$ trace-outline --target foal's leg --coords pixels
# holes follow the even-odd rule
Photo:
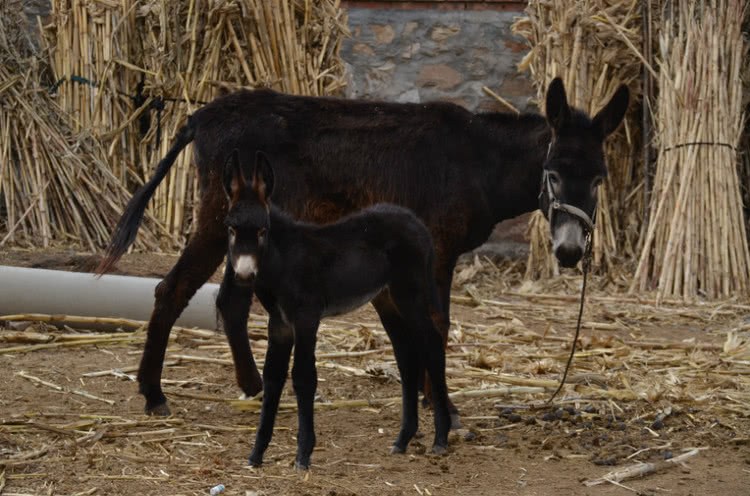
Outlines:
[[[146,399],[146,414],[169,415],[170,411],[160,385],[163,364],[169,336],[172,326],[197,290],[204,284],[215,271],[223,259],[226,249],[227,233],[221,222],[216,220],[216,215],[223,215],[224,207],[220,203],[214,202],[202,206],[196,231],[189,241],[178,261],[166,277],[155,288],[155,304],[148,326],[146,341],[138,373],[139,389]]]
[[[293,384],[297,399],[298,409],[298,445],[295,466],[298,470],[308,470],[310,465],[310,458],[316,443],[316,438],[314,428],[314,401],[317,385],[317,373],[315,361],[315,355],[316,337],[319,324],[319,317],[311,317],[303,319],[298,319],[295,325],[295,339],[294,362],[292,373]]]
[[[399,314],[388,293],[383,291],[373,300],[373,304],[391,341],[401,377],[402,391],[402,420],[400,432],[392,448],[391,453],[405,453],[408,444],[418,430],[418,403],[419,373],[420,367],[418,354],[415,349],[412,337],[404,328],[404,320]]]
[[[252,285],[243,285],[237,284],[233,267],[228,262],[217,300],[216,305],[224,326],[224,330],[229,342],[233,356],[237,381],[245,397],[252,397],[263,389],[263,384],[252,354],[247,333],[247,322],[253,294]]]
[[[291,351],[294,341],[294,333],[291,327],[285,325],[277,315],[271,315],[269,319],[268,334],[268,347],[263,371],[264,393],[260,421],[257,431],[255,445],[249,457],[249,464],[256,467],[261,465],[264,453],[268,446],[272,437],[274,425],[280,399],[287,376]]]

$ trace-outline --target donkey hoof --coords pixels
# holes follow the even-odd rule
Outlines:
[[[251,454],[248,461],[248,465],[252,467],[257,468],[261,466],[262,464],[262,458],[255,456]]]
[[[171,415],[171,412],[166,402],[150,407],[146,405],[145,410],[146,415],[153,416],[162,416],[166,417]]]
[[[262,400],[263,395],[262,394],[262,389],[259,393],[253,396],[247,395],[249,394],[243,393],[237,398],[241,401],[250,400]]]
[[[431,449],[432,454],[442,456],[442,455],[446,455],[448,451],[447,446],[443,445],[442,445],[437,444],[433,445],[432,450]]]
[[[406,452],[406,446],[402,447],[394,444],[391,449],[390,454],[405,454]]]
[[[309,461],[305,463],[306,462],[295,461],[295,469],[296,471],[301,472],[308,471],[310,467],[310,465]]]
[[[462,428],[463,427],[460,419],[460,415],[457,413],[451,413],[450,415],[451,423],[451,427],[449,427],[453,430],[457,430]]]

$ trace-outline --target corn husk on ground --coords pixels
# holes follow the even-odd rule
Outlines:
[[[204,494],[219,481],[237,495],[247,489],[272,494],[327,494],[343,480],[366,480],[382,494],[408,494],[436,459],[412,451],[407,473],[402,462],[386,455],[390,437],[398,432],[400,409],[398,370],[389,339],[371,307],[321,323],[316,356],[320,397],[315,403],[319,448],[310,478],[293,473],[297,425],[295,396],[289,380],[285,386],[270,459],[260,473],[244,468],[258,422],[259,400],[237,400],[231,354],[224,336],[212,330],[176,329],[171,334],[162,384],[176,415],[166,418],[144,417],[135,377],[145,335],[144,322],[110,319],[120,332],[89,330],[95,319],[63,318],[79,329],[55,328],[61,316],[26,315],[0,316],[0,358],[14,364],[5,378],[9,393],[0,404],[0,434],[8,494],[50,494],[48,481],[55,481],[55,494],[123,494],[138,487],[140,494]],[[450,391],[474,440],[452,432],[449,472],[436,471],[434,494],[444,494],[451,476],[457,494],[466,486],[466,467],[483,458],[494,471],[502,453],[538,462],[546,470],[586,470],[575,477],[580,485],[587,474],[594,479],[637,462],[663,463],[667,449],[677,457],[686,449],[709,448],[701,457],[729,456],[741,479],[747,455],[750,407],[750,323],[743,318],[750,306],[734,302],[664,302],[658,308],[649,296],[612,295],[607,275],[592,275],[588,309],[569,382],[553,405],[544,404],[557,384],[567,356],[576,309],[570,289],[575,277],[565,274],[539,292],[518,293],[521,270],[509,264],[497,266],[479,257],[469,266],[461,263],[451,297],[453,326],[447,344],[447,377]],[[267,349],[267,318],[255,309],[248,320],[253,350],[260,366]],[[715,473],[692,466],[688,481],[715,481]],[[432,410],[420,408],[422,429],[431,432]],[[341,473],[345,460],[355,460],[356,471]],[[666,480],[657,478],[644,488],[665,487]],[[475,494],[498,494],[485,484]],[[402,486],[385,486],[383,474],[390,480]]]
[[[673,297],[692,299],[697,297],[722,298],[747,295],[750,290],[750,262],[738,173],[738,152],[743,126],[741,69],[747,54],[747,43],[742,39],[741,28],[745,4],[742,0],[713,0],[709,2],[683,2],[667,5],[659,36],[659,94],[655,120],[658,158],[650,209],[650,219],[631,292],[642,291],[655,287],[659,298]]]
[[[640,24],[640,3],[634,0],[611,2],[596,0],[569,2],[562,0],[543,1],[531,0],[526,10],[527,17],[519,19],[513,26],[514,32],[528,40],[531,50],[518,66],[521,71],[528,70],[537,89],[540,105],[544,100],[546,89],[553,78],[562,76],[570,104],[593,115],[606,103],[620,84],[629,85],[632,101],[639,101],[641,65],[639,54],[632,48],[641,46]],[[642,210],[642,179],[638,162],[638,105],[632,104],[622,127],[607,140],[607,159],[609,175],[600,191],[600,202],[597,214],[593,251],[595,265],[604,268],[611,266],[614,260],[633,254]],[[548,248],[549,230],[540,212],[535,212],[530,222],[529,236],[531,244],[527,273],[528,278],[548,277],[558,273],[556,263]]]
[[[32,42],[29,28],[19,1],[10,1],[0,5],[0,245],[11,244],[33,247],[47,247],[53,244],[64,243],[93,251],[107,242],[111,227],[117,220],[129,194],[104,161],[101,146],[85,130],[75,129],[65,111],[58,106],[48,91],[49,76],[46,62]],[[156,247],[155,231],[146,226],[139,240],[139,248]]]

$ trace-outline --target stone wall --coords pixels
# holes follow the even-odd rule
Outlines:
[[[348,66],[349,80],[346,96],[402,102],[422,102],[432,100],[449,100],[475,111],[508,111],[505,107],[481,90],[485,85],[523,111],[538,111],[531,99],[535,92],[527,75],[518,73],[516,65],[529,50],[521,39],[512,35],[510,27],[515,17],[521,15],[522,5],[511,11],[497,9],[489,2],[485,2],[483,10],[439,9],[439,2],[430,2],[432,8],[403,9],[395,1],[392,9],[384,1],[368,3],[368,7],[357,6],[358,2],[349,2],[347,7],[352,38],[344,41],[341,54]],[[499,224],[486,244],[475,251],[479,254],[495,257],[516,259],[526,257],[529,243],[524,238],[528,214]]]
[[[432,8],[414,9],[388,8],[388,2],[376,2],[377,7],[360,7],[352,1],[347,7],[352,38],[344,42],[341,53],[348,66],[350,78],[346,96],[402,102],[421,102],[438,99],[452,101],[472,110],[505,110],[497,101],[483,92],[482,87],[487,86],[521,110],[537,109],[530,101],[534,91],[527,76],[518,73],[516,66],[528,49],[519,38],[512,35],[510,26],[520,11],[444,9]]]

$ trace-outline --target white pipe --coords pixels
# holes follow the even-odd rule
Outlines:
[[[0,266],[0,315],[37,313],[100,317],[113,317],[148,321],[154,306],[154,289],[161,279],[113,275],[104,275],[98,278],[93,274],[40,269]],[[203,329],[216,329],[215,299],[219,288],[218,284],[204,284],[192,298],[188,306],[182,313],[176,324],[185,327],[197,327]]]

